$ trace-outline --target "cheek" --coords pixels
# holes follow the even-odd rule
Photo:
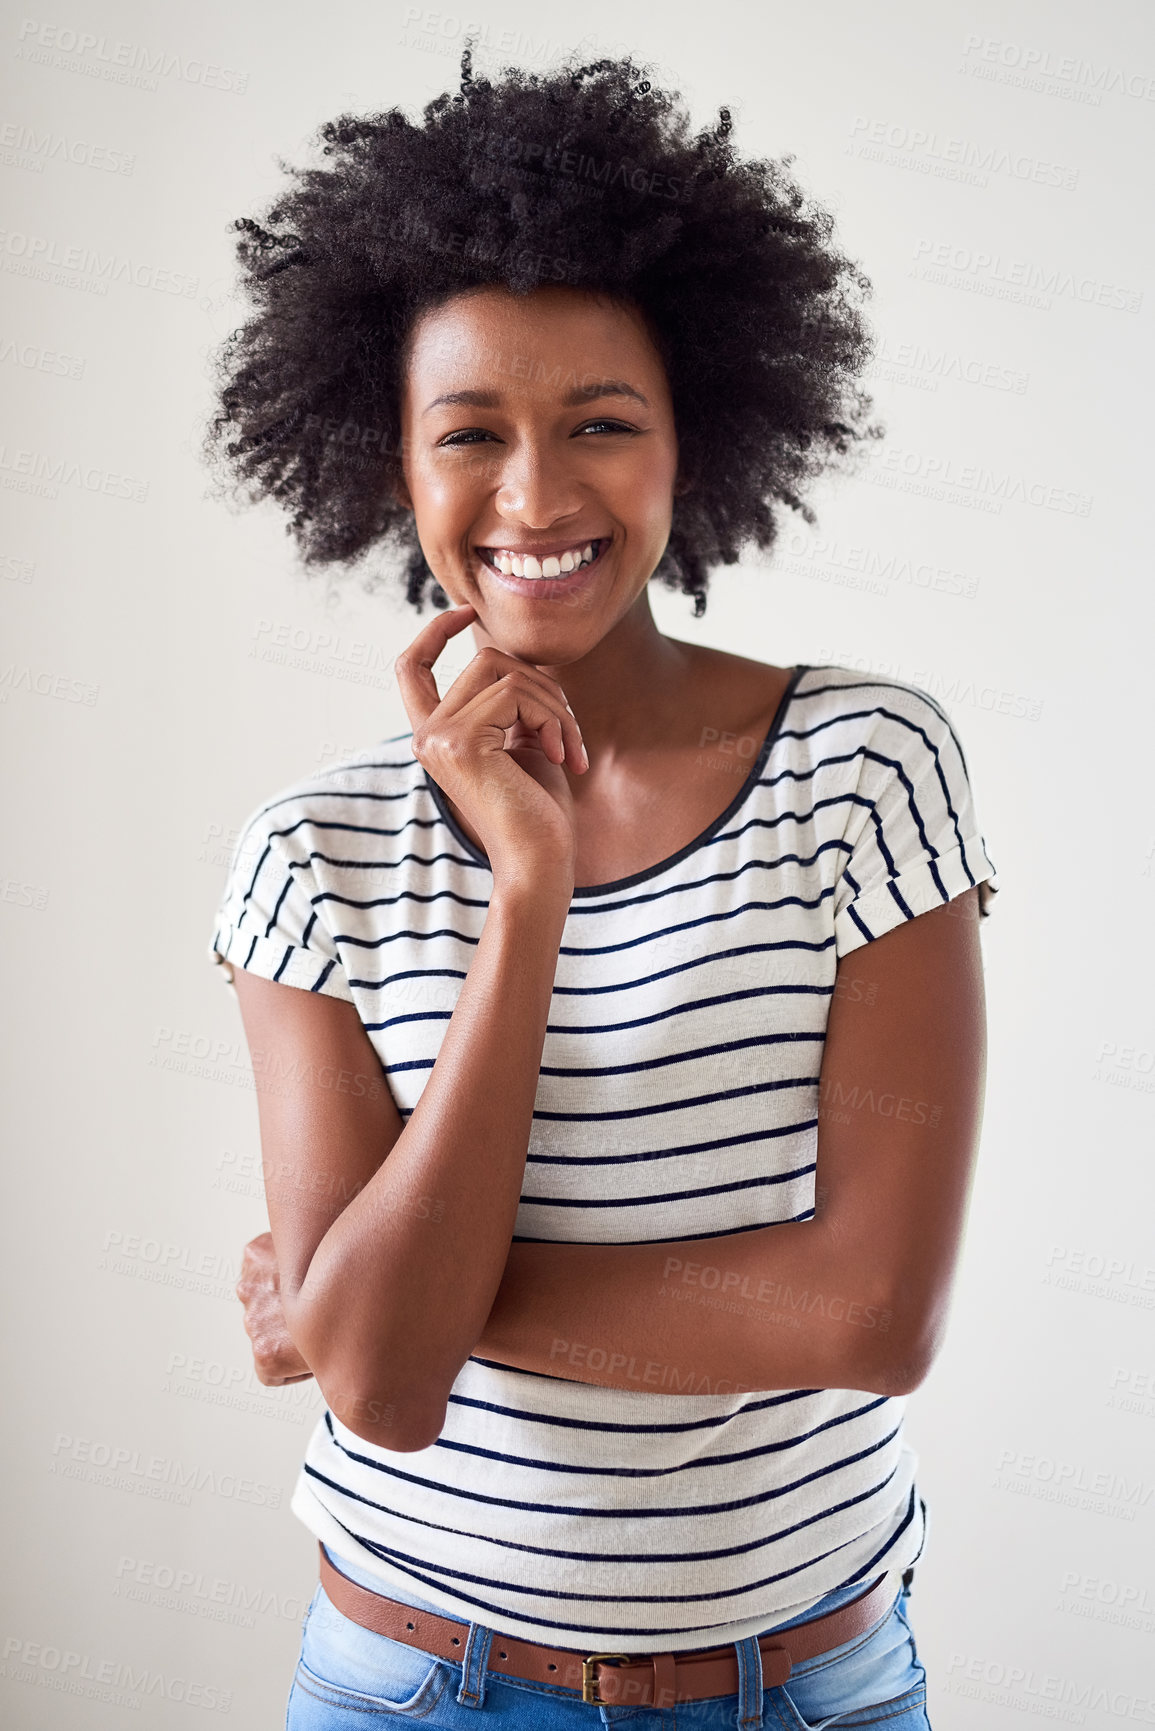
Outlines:
[[[627,493],[630,503],[630,513],[635,520],[663,535],[668,529],[674,503],[674,487],[676,476],[676,460],[656,462],[651,460],[640,466],[631,480]]]
[[[456,519],[469,514],[478,489],[477,463],[465,458],[448,469],[432,463],[416,465],[411,474],[410,491],[418,514],[435,519],[437,528],[451,533]]]

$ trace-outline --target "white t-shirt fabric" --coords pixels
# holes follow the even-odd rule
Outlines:
[[[664,1243],[688,1263],[694,1241],[813,1217],[822,1047],[840,960],[908,920],[977,886],[984,916],[999,886],[978,822],[962,747],[944,710],[918,688],[840,666],[798,666],[765,739],[709,746],[724,810],[698,837],[664,861],[625,878],[575,889],[559,950],[514,1241]],[[310,1531],[386,1593],[528,1639],[592,1651],[681,1651],[739,1640],[804,1613],[835,1590],[905,1570],[920,1555],[925,1533],[915,1454],[903,1438],[904,1399],[845,1389],[695,1390],[693,1377],[638,1357],[622,1390],[579,1381],[581,1355],[565,1377],[523,1372],[473,1355],[454,1381],[442,1435],[426,1450],[399,1453],[365,1442],[325,1408],[309,1440],[290,1506]],[[429,1076],[485,921],[493,874],[412,752],[406,732],[295,783],[253,811],[240,833],[210,946],[213,960],[354,1003],[405,1123]],[[742,1305],[699,1279],[666,1287],[658,1301]],[[783,1318],[841,1300],[778,1285],[770,1298]],[[847,1325],[886,1327],[886,1316],[861,1313]]]

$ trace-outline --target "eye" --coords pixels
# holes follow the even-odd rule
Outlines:
[[[447,436],[438,443],[440,447],[450,447],[470,444],[486,439],[492,439],[493,435],[484,429],[473,428],[462,430]]]
[[[587,423],[575,430],[575,435],[599,429],[604,429],[612,433],[622,433],[633,434],[637,429],[624,423],[604,418],[600,418],[595,421]]]

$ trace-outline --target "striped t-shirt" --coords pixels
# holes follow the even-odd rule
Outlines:
[[[978,826],[962,749],[942,708],[917,688],[830,665],[795,670],[768,735],[747,760],[718,753],[720,817],[666,861],[610,883],[575,888],[560,947],[514,1238],[519,1241],[676,1244],[813,1216],[820,1064],[839,958],[978,883],[983,912],[998,884]],[[904,1569],[920,1554],[924,1531],[914,1452],[903,1442],[904,1399],[836,1388],[698,1392],[672,1368],[637,1362],[637,1388],[619,1389],[512,1369],[472,1356],[454,1381],[442,1435],[424,1451],[396,1452],[367,1443],[325,1409],[309,1441],[290,1507],[313,1533],[390,1593],[527,1638],[575,1648],[641,1652],[688,1649],[740,1639],[805,1611],[836,1589]],[[484,924],[493,876],[413,753],[407,732],[298,782],[258,808],[241,832],[212,944],[213,956],[271,979],[354,1002],[405,1121],[431,1070]],[[784,1289],[774,1299],[784,1314],[824,1300]],[[740,1303],[702,1288],[694,1302]]]

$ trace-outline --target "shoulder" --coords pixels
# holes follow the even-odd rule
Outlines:
[[[255,847],[271,847],[283,853],[307,852],[318,831],[392,825],[391,813],[401,810],[423,782],[422,771],[411,749],[411,730],[364,747],[281,787],[251,808],[238,834],[238,849],[250,854]]]
[[[801,739],[812,738],[825,744],[835,739],[844,746],[853,739],[872,751],[895,751],[904,758],[929,753],[935,756],[948,747],[962,756],[961,746],[950,718],[933,696],[913,684],[839,665],[805,665],[795,684],[784,730]]]

